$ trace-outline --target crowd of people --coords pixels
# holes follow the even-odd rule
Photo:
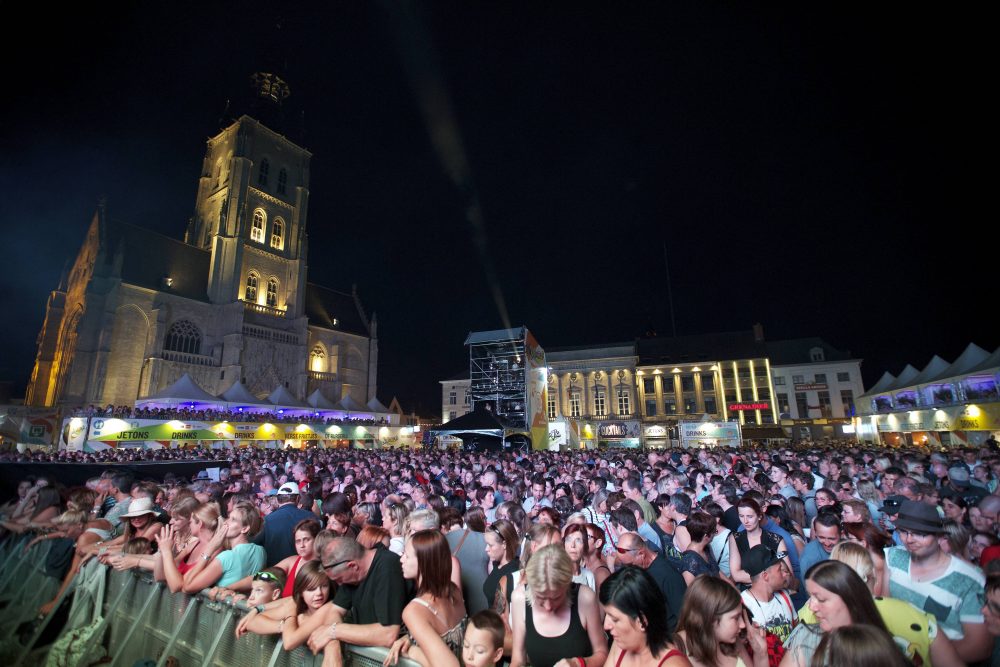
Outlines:
[[[319,412],[306,409],[257,408],[253,407],[230,409],[201,408],[175,406],[167,407],[140,407],[108,405],[104,407],[92,405],[75,411],[71,416],[85,418],[101,418],[206,421],[218,422],[225,421],[253,423],[299,423],[306,419],[312,423],[360,425],[377,425],[388,424],[388,419],[382,418],[341,416],[337,417],[322,417]]]
[[[989,447],[931,452],[854,447],[832,448],[464,453],[439,451],[293,450],[229,450],[218,479],[139,479],[111,469],[79,488],[61,488],[57,480],[25,478],[1,512],[4,539],[32,532],[31,543],[55,539],[50,555],[66,565],[58,574],[67,587],[83,561],[96,557],[112,568],[146,570],[172,591],[245,602],[248,610],[234,630],[239,638],[248,633],[280,635],[287,650],[306,645],[329,665],[341,664],[342,643],[385,647],[387,666],[406,656],[423,665],[540,667],[655,666],[795,667],[839,665],[1000,665],[1000,494],[1000,453]],[[53,612],[54,599],[39,611]]]

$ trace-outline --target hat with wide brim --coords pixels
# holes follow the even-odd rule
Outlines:
[[[157,513],[154,507],[153,499],[148,498],[139,498],[132,501],[129,506],[129,512],[119,516],[122,518],[133,518],[147,514],[151,514],[155,515]]]
[[[944,532],[943,522],[936,507],[927,503],[909,500],[905,500],[901,505],[898,516],[894,523],[896,529],[931,534],[940,534]]]

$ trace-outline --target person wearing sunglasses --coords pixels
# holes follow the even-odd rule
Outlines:
[[[660,589],[667,603],[667,626],[671,633],[676,627],[687,585],[679,571],[663,556],[649,548],[641,536],[636,533],[626,532],[621,535],[615,548],[617,564],[622,565],[635,565],[647,571]]]
[[[905,500],[901,505],[895,524],[903,546],[886,548],[886,562],[889,574],[889,590],[892,597],[904,600],[923,610],[934,614],[942,631],[951,639],[961,659],[971,664],[988,658],[993,646],[977,596],[984,590],[985,578],[979,569],[947,553],[941,548],[939,538],[944,534],[944,526],[936,506],[917,501]]]

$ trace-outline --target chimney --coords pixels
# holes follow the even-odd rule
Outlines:
[[[753,328],[754,339],[756,343],[760,343],[764,342],[764,337],[763,326],[759,323],[755,323],[752,328]]]

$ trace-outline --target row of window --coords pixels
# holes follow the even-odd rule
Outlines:
[[[813,376],[812,382],[816,384],[823,384],[827,383],[827,374],[823,373],[818,373]],[[850,372],[839,372],[836,374],[837,382],[845,383],[851,381]],[[807,382],[805,375],[792,375],[792,384],[806,384]],[[774,384],[778,386],[785,386],[785,378],[777,375],[774,379]]]
[[[265,229],[267,222],[267,216],[263,209],[258,208],[254,210],[250,236],[253,241],[263,244],[265,241]],[[282,218],[276,217],[271,224],[270,247],[280,250],[283,249],[284,231],[285,223]]]
[[[625,391],[617,391],[617,416],[630,416],[632,411],[630,393]],[[578,418],[582,416],[582,393],[573,391],[569,396],[569,417]],[[604,391],[599,391],[595,393],[594,408],[594,415],[600,417],[608,416],[606,395]],[[548,395],[547,411],[549,419],[555,419],[557,415],[557,396],[551,391]]]
[[[817,405],[813,406],[809,404],[807,393],[803,392],[795,392],[795,399],[798,418],[808,418],[810,409],[818,409],[823,417],[833,417],[830,392],[826,391],[817,391]],[[844,416],[849,417],[854,415],[855,406],[852,390],[841,390],[840,397]],[[776,393],[778,403],[779,413],[791,414],[788,393]]]
[[[244,300],[250,303],[257,303],[260,275],[255,271],[251,271],[248,275],[245,290]],[[279,282],[276,278],[272,277],[267,280],[267,287],[265,299],[265,305],[272,308],[277,307],[277,298],[279,286]]]

